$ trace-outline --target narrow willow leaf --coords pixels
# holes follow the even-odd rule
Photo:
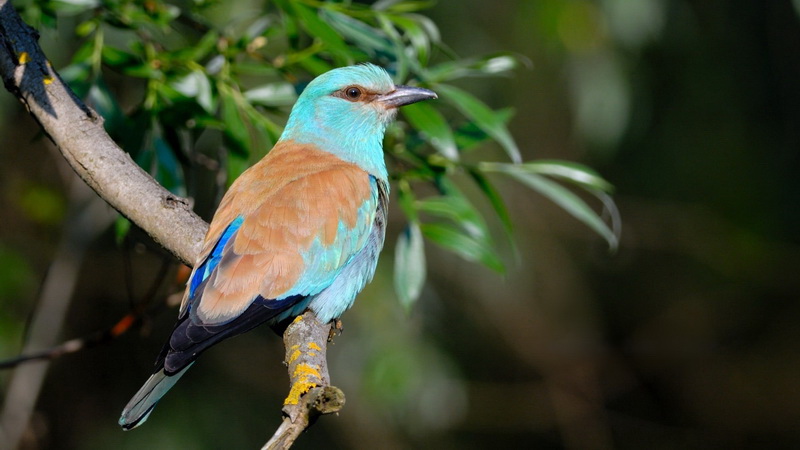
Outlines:
[[[96,30],[98,26],[98,19],[91,19],[83,22],[78,25],[75,29],[75,33],[77,36],[82,38],[87,36]]]
[[[222,103],[221,114],[221,119],[224,124],[223,130],[225,139],[229,143],[232,150],[242,156],[247,156],[250,152],[250,141],[249,132],[246,125],[245,120],[236,101],[232,88],[220,82],[218,89]]]
[[[108,45],[104,45],[101,52],[103,63],[118,70],[136,65],[141,63],[141,59],[137,56],[125,51]]]
[[[607,193],[599,191],[591,191],[604,205],[602,218],[610,220],[612,231],[618,240],[621,235],[622,222],[620,213],[612,197]]]
[[[501,196],[487,178],[483,174],[476,170],[469,170],[469,173],[484,194],[485,194],[503,225],[510,240],[512,238],[513,226],[509,213]]]
[[[393,52],[396,58],[393,77],[396,83],[406,79],[411,67],[416,68],[416,58],[409,58],[405,50],[405,45],[400,34],[386,14],[377,14],[378,23],[383,31],[384,31],[393,44],[394,48]]]
[[[448,85],[438,84],[435,89],[443,98],[451,103],[463,114],[502,146],[511,160],[516,163],[520,163],[522,160],[519,150],[513,138],[502,120],[496,112],[472,95],[460,89]]]
[[[186,47],[176,51],[172,55],[172,59],[177,61],[198,62],[202,60],[216,49],[219,38],[219,33],[215,30],[211,30],[204,35],[195,45]]]
[[[416,202],[416,207],[418,211],[426,213],[450,220],[462,228],[467,234],[476,239],[487,240],[487,245],[491,246],[489,239],[488,229],[479,212],[464,197],[453,195],[445,195],[447,196],[430,197]]]
[[[442,115],[433,107],[426,103],[416,103],[405,107],[401,109],[404,116],[413,127],[424,134],[424,138],[443,156],[452,161],[458,161],[459,156],[452,130]]]
[[[469,121],[455,129],[455,139],[456,145],[462,154],[466,151],[472,150],[492,137],[476,126],[474,122]],[[504,108],[494,112],[506,126],[510,120],[514,112],[513,108]]]
[[[327,9],[321,11],[321,17],[326,21],[346,38],[364,50],[372,50],[367,53],[375,54],[377,52],[393,55],[395,47],[392,43],[381,30],[371,27],[363,22],[341,13]]]
[[[494,169],[507,174],[545,196],[606,239],[611,249],[615,250],[618,245],[618,237],[614,232],[588,204],[574,193],[565,187],[541,175],[522,169],[518,165],[504,164],[494,164]]]
[[[492,247],[464,233],[453,225],[442,223],[427,223],[421,225],[421,231],[425,237],[471,262],[479,262],[492,269],[498,272],[504,272],[504,267],[501,261],[494,251]]]
[[[379,0],[371,7],[376,10],[385,10],[397,13],[412,12],[431,8],[436,3],[433,1],[415,1],[393,0]]]
[[[185,76],[171,83],[170,86],[174,89],[187,97],[192,98],[208,113],[213,113],[216,108],[216,103],[212,91],[210,82],[205,73],[201,70],[194,70]]]
[[[527,171],[560,179],[577,185],[587,189],[593,189],[608,193],[613,192],[613,186],[599,175],[596,171],[584,165],[572,162],[555,160],[538,160],[533,162],[527,162],[518,166],[518,169]],[[490,166],[495,163],[482,163]]]
[[[430,40],[424,29],[420,24],[409,16],[399,15],[390,15],[389,17],[396,25],[402,29],[411,46],[410,48],[416,52],[418,61],[423,65],[427,64],[431,46]]]
[[[227,175],[226,187],[230,187],[230,184],[240,176],[251,164],[248,157],[232,152],[228,156],[225,162],[225,166]]]
[[[316,76],[331,70],[335,67],[323,59],[315,55],[311,55],[300,60],[296,62],[310,73]]]
[[[276,82],[257,87],[244,92],[245,99],[252,103],[264,106],[276,107],[293,105],[297,98],[297,94],[293,84],[286,82]]]
[[[430,83],[437,83],[470,76],[487,76],[500,74],[517,68],[520,64],[519,56],[508,53],[496,53],[480,58],[473,58],[442,62],[432,67],[426,69],[424,79]]]
[[[349,54],[350,50],[344,40],[336,30],[318,16],[315,10],[306,6],[296,2],[292,2],[293,8],[297,14],[296,17],[308,33],[313,36],[318,38],[330,48],[340,54]],[[345,61],[340,61],[340,63],[345,63]]]
[[[429,38],[432,43],[436,44],[441,43],[441,35],[439,29],[434,21],[428,17],[420,14],[408,14],[407,16],[411,18],[417,22],[419,26],[423,29]]]
[[[396,292],[403,307],[408,311],[418,299],[424,286],[426,275],[426,261],[424,249],[424,242],[418,222],[410,222],[398,238],[395,249],[394,284]]]

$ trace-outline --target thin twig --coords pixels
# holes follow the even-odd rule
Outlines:
[[[289,449],[299,435],[314,422],[319,415],[335,413],[341,409],[345,402],[344,394],[338,387],[331,386],[327,366],[327,344],[331,334],[331,323],[321,324],[312,311],[307,311],[292,322],[284,333],[284,339],[286,358],[290,380],[290,391],[283,406],[284,420],[270,440],[265,444],[262,450]]]
[[[172,259],[164,257],[158,274],[148,290],[141,300],[132,304],[131,311],[125,315],[110,327],[82,337],[72,339],[46,349],[21,355],[16,357],[0,361],[0,371],[13,368],[23,363],[40,360],[52,360],[67,354],[75,353],[83,349],[91,348],[111,341],[126,333],[141,321],[145,315],[151,315],[166,305],[167,300],[153,308],[148,308],[160,289],[169,272],[169,268],[172,264]],[[131,268],[125,267],[126,272]]]

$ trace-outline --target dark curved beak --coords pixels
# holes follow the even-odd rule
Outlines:
[[[376,99],[388,108],[395,108],[415,103],[421,101],[431,99],[437,99],[438,97],[436,93],[430,90],[422,88],[402,85],[396,85],[394,90],[386,94],[380,96]]]

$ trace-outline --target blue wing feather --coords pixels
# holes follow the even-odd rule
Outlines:
[[[217,266],[222,258],[225,247],[227,243],[240,227],[244,221],[244,217],[238,216],[225,230],[215,245],[212,251],[203,263],[195,270],[189,286],[189,299],[193,298],[196,290],[208,277]]]

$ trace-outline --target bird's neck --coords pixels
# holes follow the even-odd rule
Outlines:
[[[354,116],[350,114],[327,114],[322,118],[319,113],[306,115],[292,114],[282,135],[280,141],[292,140],[298,143],[313,145],[319,149],[333,154],[345,161],[355,164],[380,180],[388,184],[388,174],[383,153],[383,139],[386,126],[386,122],[377,117],[363,116]]]

